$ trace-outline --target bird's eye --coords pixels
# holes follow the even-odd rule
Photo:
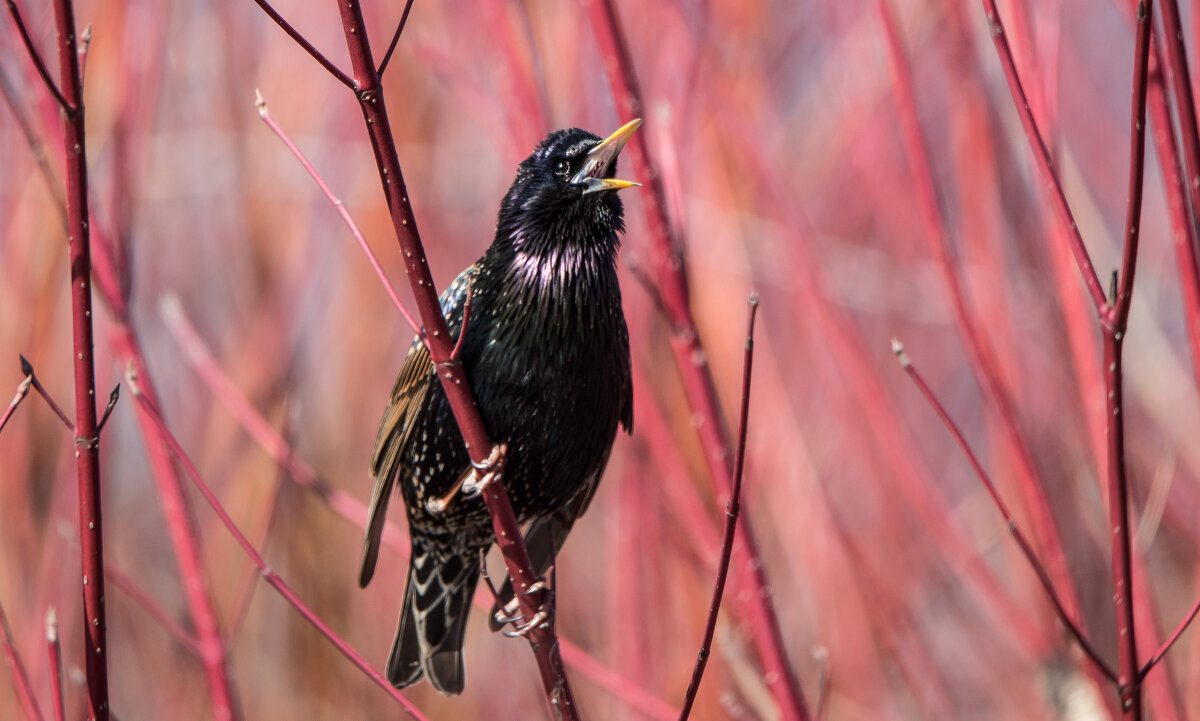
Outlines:
[[[559,160],[554,164],[553,171],[556,175],[564,176],[568,175],[570,168],[569,163],[565,160]]]

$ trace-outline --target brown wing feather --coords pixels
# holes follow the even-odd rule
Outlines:
[[[399,460],[415,425],[416,416],[423,406],[433,378],[431,361],[428,349],[420,342],[414,344],[399,372],[379,428],[371,463],[371,472],[374,482],[368,513],[368,523],[365,531],[359,583],[364,588],[373,575],[378,555],[381,537],[386,518],[386,511],[396,480]]]

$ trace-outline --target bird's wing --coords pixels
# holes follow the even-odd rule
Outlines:
[[[372,577],[376,565],[381,537],[386,518],[386,511],[395,483],[401,456],[415,427],[433,383],[437,382],[428,348],[418,337],[414,342],[399,372],[379,428],[371,463],[371,473],[374,483],[368,514],[360,570],[360,586],[365,587]],[[475,264],[463,271],[441,295],[440,304],[452,335],[460,331],[463,316],[464,305],[469,302],[472,278],[476,275],[478,268]]]
[[[368,522],[365,532],[359,583],[364,587],[369,583],[375,568],[388,505],[396,479],[400,457],[416,424],[417,416],[421,411],[434,378],[432,362],[428,350],[418,337],[411,348],[399,372],[380,425],[370,467],[374,484],[368,512]]]

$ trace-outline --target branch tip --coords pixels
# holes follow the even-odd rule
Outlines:
[[[19,355],[21,367],[21,371],[23,375],[32,377],[34,373],[33,367],[23,354]]]
[[[903,368],[908,369],[912,364],[912,360],[907,354],[903,345],[898,339],[894,338],[891,341],[891,348],[892,352],[896,357],[898,361]]]
[[[54,607],[50,607],[47,611],[45,621],[47,641],[51,643],[58,643],[58,623],[56,611]]]
[[[255,106],[261,118],[262,117],[266,117],[268,111],[265,100],[257,87],[255,90]]]

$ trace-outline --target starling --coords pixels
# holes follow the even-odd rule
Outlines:
[[[519,521],[527,525],[526,542],[536,574],[545,575],[573,524],[591,503],[620,425],[632,430],[631,358],[616,268],[624,211],[616,191],[638,184],[613,178],[617,156],[641,121],[636,119],[603,140],[586,130],[568,129],[550,133],[519,166],[515,180],[502,201],[493,243],[476,263],[462,272],[440,297],[451,335],[461,333],[465,306],[470,305],[459,358],[491,440],[506,447],[502,478]],[[411,539],[411,560],[399,623],[386,668],[388,680],[400,688],[426,677],[441,694],[460,694],[464,687],[463,637],[479,575],[481,554],[496,540],[488,511],[480,496],[462,490],[474,470],[427,349],[419,338],[413,342],[397,378],[379,428],[371,464],[374,482],[361,566],[360,585],[365,587],[374,573],[387,505],[395,484],[404,498]]]

